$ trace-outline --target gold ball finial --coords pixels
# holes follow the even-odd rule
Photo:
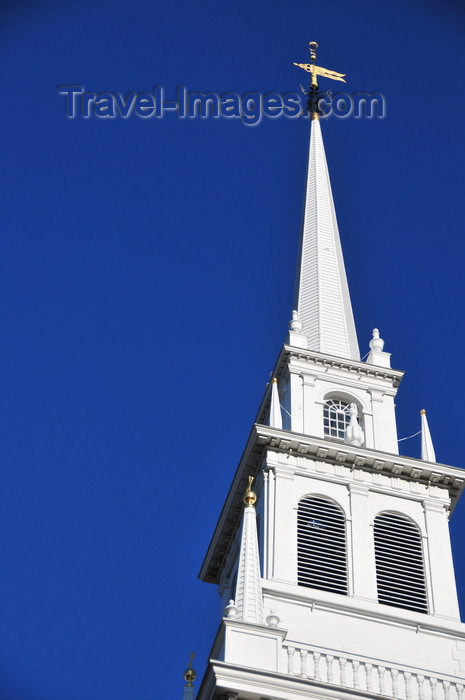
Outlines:
[[[420,412],[421,415],[425,415],[426,414],[426,410],[425,409],[421,409]]]
[[[184,673],[184,677],[187,686],[192,686],[193,682],[196,678],[196,673],[194,669],[192,667],[192,662],[195,655],[194,652],[191,652],[189,661],[188,666],[185,671]]]
[[[317,42],[311,42],[309,43],[310,57],[312,61],[315,61],[316,59],[316,50],[318,49],[318,45]]]
[[[254,505],[257,499],[257,497],[255,493],[251,489],[254,478],[251,476],[249,476],[249,484],[244,494],[243,500],[244,502],[247,506]]]

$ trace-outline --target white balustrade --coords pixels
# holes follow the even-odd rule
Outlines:
[[[300,648],[296,646],[286,646],[285,667],[287,674],[336,686],[368,691],[376,695],[387,696],[401,700],[465,700],[465,685],[450,678],[444,678],[417,673],[412,669],[379,665],[373,660],[364,660],[308,648]]]

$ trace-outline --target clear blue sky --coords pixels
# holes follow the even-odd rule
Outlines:
[[[362,354],[367,351],[372,327],[379,326],[395,368],[407,371],[396,402],[400,438],[419,430],[419,408],[427,408],[438,461],[462,467],[463,449],[464,355],[464,221],[465,9],[461,1],[334,1],[157,3],[140,0],[69,0],[65,2],[4,1],[1,8],[2,160],[0,263],[0,700],[174,700],[182,697],[183,673],[191,649],[196,651],[195,667],[201,677],[221,614],[216,588],[197,581],[197,573],[286,330],[291,311],[308,141],[308,119],[268,119],[252,128],[236,120],[190,119],[67,119],[57,85],[74,83],[94,92],[150,92],[157,83],[173,94],[180,83],[192,91],[297,92],[306,75],[291,63],[307,61],[309,40],[320,43],[319,64],[348,74],[347,91],[380,91],[388,101],[385,120],[328,119],[323,129]],[[465,498],[451,520],[459,593],[465,611]],[[401,451],[419,457],[419,438],[403,442]]]

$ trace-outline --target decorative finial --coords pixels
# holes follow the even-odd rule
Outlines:
[[[420,415],[426,415],[426,411],[425,409],[421,409],[420,411]]]
[[[193,682],[196,678],[196,673],[194,669],[192,667],[192,663],[195,655],[194,652],[191,652],[189,661],[188,666],[186,669],[184,673],[184,678],[186,681],[186,686],[190,687],[193,686]]]
[[[382,352],[384,347],[384,340],[380,338],[379,330],[376,327],[372,332],[372,338],[369,343],[370,349],[375,352]]]
[[[266,617],[266,624],[271,627],[274,628],[278,627],[280,620],[279,616],[276,614],[274,610],[270,610],[270,614]]]
[[[252,506],[256,503],[257,498],[256,494],[252,491],[252,484],[254,480],[254,477],[250,476],[247,478],[249,479],[249,483],[247,488],[244,494],[243,500],[247,507],[248,506]]]
[[[293,63],[297,66],[312,74],[310,89],[309,91],[305,91],[308,97],[307,109],[312,115],[312,119],[318,119],[321,113],[319,107],[319,101],[326,93],[320,92],[316,75],[335,80],[345,82],[344,78],[346,74],[343,74],[320,67],[315,65],[316,53],[318,46],[317,42],[310,42],[309,45],[311,63],[307,64]]]
[[[225,609],[225,617],[232,619],[237,618],[238,614],[238,609],[233,599],[230,599],[228,604]]]
[[[316,51],[318,48],[318,44],[315,42],[309,42],[310,57],[313,63],[316,59]]]
[[[299,333],[303,330],[303,325],[299,318],[297,310],[293,310],[292,313],[292,319],[289,324],[289,330]]]

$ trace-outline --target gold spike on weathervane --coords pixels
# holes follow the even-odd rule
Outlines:
[[[243,499],[244,503],[248,506],[253,506],[255,503],[257,499],[256,495],[252,490],[252,486],[254,479],[254,477],[250,476],[248,478],[249,483],[247,488],[244,494]]]
[[[316,51],[319,45],[315,42],[310,42],[309,44],[311,63],[307,64],[295,63],[293,64],[312,74],[311,88],[318,89],[318,85],[316,76],[318,75],[335,80],[345,82],[344,78],[346,74],[343,74],[320,67],[315,65],[316,55]]]
[[[186,681],[186,685],[189,687],[193,686],[193,682],[196,678],[196,673],[192,667],[192,665],[193,659],[195,655],[193,651],[192,653],[191,651],[188,666],[185,672],[184,673],[184,678]]]

